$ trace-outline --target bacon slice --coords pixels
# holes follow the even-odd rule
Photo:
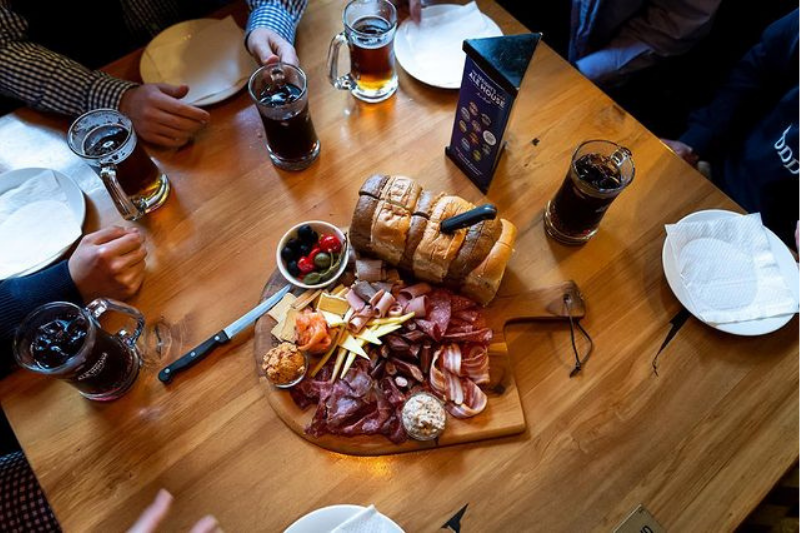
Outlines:
[[[475,416],[479,414],[486,408],[488,401],[488,397],[475,383],[468,379],[461,379],[464,393],[464,402],[458,405],[447,403],[446,408],[451,415],[458,418],[467,418]]]
[[[442,358],[442,364],[445,369],[458,376],[463,376],[462,371],[462,355],[460,347],[456,344],[449,344],[444,347]]]
[[[468,377],[478,385],[487,384],[490,382],[489,365],[488,348],[484,345],[478,344],[470,344],[466,351],[466,355],[462,356],[461,363],[462,376]]]

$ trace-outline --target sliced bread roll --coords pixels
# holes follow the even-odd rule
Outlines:
[[[405,246],[411,223],[411,214],[416,205],[422,190],[420,186],[413,179],[402,176],[391,176],[382,187],[379,204],[373,215],[369,250],[378,256],[395,265],[400,262]]]
[[[439,283],[443,281],[452,261],[456,256],[465,238],[467,230],[461,229],[449,234],[441,233],[440,228],[440,222],[446,219],[472,209],[474,205],[457,196],[444,196],[434,205],[430,218],[425,227],[422,238],[416,248],[413,258],[413,270],[415,275],[422,279]]]
[[[517,228],[510,222],[501,218],[502,229],[499,238],[481,263],[465,277],[461,285],[461,292],[481,304],[486,305],[495,297],[503,276],[507,264],[511,257],[516,238]]]
[[[476,268],[489,253],[494,244],[500,237],[502,227],[499,219],[482,221],[468,228],[465,239],[456,256],[451,263],[444,282],[450,287],[458,287],[466,276]]]
[[[371,253],[370,242],[374,215],[379,205],[379,201],[382,189],[389,179],[389,176],[383,175],[373,175],[366,180],[359,191],[359,198],[355,209],[353,215],[349,233],[349,237],[352,244],[355,248],[366,253]]]
[[[398,266],[409,271],[413,271],[413,261],[414,253],[422,238],[425,228],[433,210],[434,205],[445,195],[442,193],[432,193],[428,191],[422,191],[416,206],[413,211],[412,216],[411,223],[404,251]]]

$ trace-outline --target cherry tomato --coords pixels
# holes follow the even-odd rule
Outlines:
[[[336,235],[332,234],[326,234],[320,237],[318,245],[324,252],[329,253],[338,253],[341,249],[342,243]]]
[[[314,245],[312,249],[309,252],[306,257],[313,262],[314,259],[316,255],[322,251],[320,247],[316,245]]]
[[[301,257],[297,262],[297,266],[302,273],[305,274],[309,273],[315,270],[315,266],[312,260],[307,257]]]

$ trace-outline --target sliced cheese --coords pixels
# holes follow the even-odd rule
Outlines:
[[[342,297],[346,294],[349,289],[344,285],[340,284],[330,292],[335,296]]]
[[[277,337],[282,340],[289,342],[296,342],[296,332],[295,328],[296,322],[297,310],[290,308],[286,313],[283,321],[282,322],[283,326],[279,334]]]
[[[346,349],[342,347],[340,347],[337,353],[337,358],[335,363],[332,375],[330,381],[333,382],[337,377],[344,361],[346,354],[348,353]]]
[[[381,337],[402,328],[402,324],[385,324],[381,325],[375,326],[371,329],[376,337]]]
[[[324,293],[321,293],[316,309],[319,311],[324,311],[341,316],[345,315],[350,306],[346,299]]]
[[[329,311],[317,311],[322,314],[328,324],[331,328],[335,328],[347,324],[344,320],[340,315],[328,312]]]
[[[288,293],[266,314],[278,322],[281,322],[284,318],[288,309],[290,308],[292,304],[296,301],[297,297],[290,293]]]
[[[362,339],[357,339],[353,337],[351,333],[345,333],[339,343],[339,345],[347,350],[363,357],[368,358],[368,356],[363,348],[366,341]]]
[[[375,333],[375,331],[369,328],[364,328],[360,333],[356,335],[356,339],[365,341],[374,344],[379,345],[383,344],[380,339]]]
[[[291,306],[294,309],[299,311],[303,309],[313,302],[322,292],[322,289],[314,290],[309,289],[299,296]]]
[[[370,320],[367,325],[369,326],[391,324],[401,324],[407,321],[415,316],[413,312],[402,316],[394,317],[378,318]]]
[[[356,355],[355,353],[349,352],[346,361],[342,370],[341,375],[342,379],[344,377],[354,361],[355,361]]]

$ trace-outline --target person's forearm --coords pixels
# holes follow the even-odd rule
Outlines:
[[[82,299],[70,275],[67,261],[63,261],[53,266],[32,275],[0,281],[0,357],[11,356],[11,345],[15,331],[26,315],[39,306],[54,301],[68,301],[82,305]]]
[[[246,29],[248,33],[256,28],[265,27],[273,30],[290,43],[294,43],[296,28],[308,4],[308,0],[246,0],[251,10]]]
[[[11,41],[0,47],[0,90],[7,95],[15,97],[38,109],[70,115],[79,115],[91,109],[102,108],[117,108],[123,92],[137,84],[131,82],[117,79],[98,71],[93,71],[66,57],[62,56],[34,43],[23,41]]]

